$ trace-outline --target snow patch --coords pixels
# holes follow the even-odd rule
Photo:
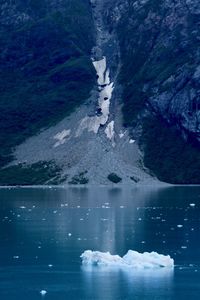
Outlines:
[[[140,269],[146,269],[169,268],[173,268],[174,266],[174,261],[169,255],[167,256],[159,254],[155,252],[147,253],[149,252],[140,253],[136,251],[129,250],[125,256],[121,257],[118,255],[111,255],[109,252],[105,253],[97,251],[86,250],[81,256],[82,261],[83,265],[98,266],[109,266],[124,267],[128,267]]]
[[[98,102],[99,106],[102,110],[102,114],[105,116],[108,116],[109,114],[110,101],[112,96],[112,93],[114,88],[114,84],[113,83],[109,83],[111,84],[105,86],[101,92],[100,91]]]
[[[110,83],[110,70],[108,69],[105,74],[105,79],[104,84],[105,84],[109,85]]]
[[[135,143],[135,140],[131,139],[129,141],[130,145],[131,144]]]
[[[107,66],[106,63],[106,59],[104,56],[103,59],[98,61],[93,61],[93,64],[98,76],[98,84],[100,85],[104,85],[105,83],[105,75],[104,77],[106,70]]]
[[[110,112],[110,102],[114,88],[114,83],[110,81],[110,73],[109,69],[107,70],[106,60],[105,56],[102,60],[97,61],[93,61],[93,64],[96,70],[98,77],[98,83],[100,87],[100,90],[98,100],[98,107],[99,107],[101,111],[101,115],[99,116],[88,117],[88,116],[82,119],[80,123],[76,133],[76,137],[80,136],[84,130],[88,129],[88,132],[93,132],[97,134],[101,125],[105,125],[108,121],[109,116]]]
[[[105,130],[105,132],[107,136],[108,139],[113,140],[115,132],[114,131],[114,121],[111,121],[107,126]]]
[[[93,133],[97,134],[101,123],[100,122],[99,118],[96,116],[92,117],[86,117],[82,119],[78,129],[76,133],[76,137],[79,137],[85,129],[87,129],[89,133],[90,132],[95,132]]]
[[[70,136],[71,132],[70,128],[69,130],[64,130],[61,132],[57,133],[54,137],[55,141],[56,139],[57,141],[54,145],[54,147],[57,147],[65,143],[67,138]]]
[[[126,132],[127,131],[124,132],[120,131],[119,135],[120,139],[124,137]]]

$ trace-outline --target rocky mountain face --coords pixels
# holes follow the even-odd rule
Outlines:
[[[21,172],[21,164],[26,166],[25,173],[31,177],[32,172],[41,173],[46,169],[52,171],[44,174],[49,180],[53,177],[69,178],[67,182],[87,182],[98,178],[97,183],[106,183],[107,177],[118,178],[123,182],[150,182],[154,174],[159,180],[174,183],[200,183],[200,30],[200,6],[198,0],[48,0],[16,0],[10,1],[0,0],[0,41],[2,49],[0,56],[0,141],[3,146],[0,151],[0,165],[4,165],[12,158],[7,155],[13,153],[15,167],[14,174]],[[54,126],[21,145],[13,152],[13,147],[39,132],[40,128]],[[12,182],[13,173],[12,167],[9,171],[8,182]],[[1,177],[8,173],[5,168]],[[96,85],[96,76],[98,82],[106,83]],[[69,114],[70,119],[62,119]],[[57,136],[58,148],[54,140]],[[109,96],[103,94],[109,90]],[[123,123],[121,116],[121,106],[123,115]],[[36,178],[34,184],[41,181]],[[86,173],[88,178],[82,180]],[[109,101],[109,106],[103,101]],[[78,107],[78,112],[72,113]],[[30,173],[28,165],[32,168]],[[105,122],[101,123],[104,116]]]
[[[163,136],[162,141],[161,151],[170,153],[168,157],[161,153],[159,164],[164,160],[170,166],[172,161],[175,167],[172,168],[177,175],[173,180],[173,175],[164,170],[160,172],[155,166],[157,157],[160,150],[156,145],[156,135],[154,143],[147,137],[146,142],[142,139],[143,147],[146,153],[146,163],[161,179],[176,182],[190,181],[198,183],[200,178],[197,174],[197,164],[199,169],[200,115],[200,33],[199,29],[200,23],[200,5],[198,0],[143,0],[136,1],[132,0],[124,1],[106,2],[105,17],[110,28],[118,33],[121,51],[121,61],[122,65],[120,79],[123,86],[123,102],[124,124],[134,128],[142,124],[145,138],[149,127],[160,127],[160,135],[165,135],[168,142],[167,146]],[[176,160],[179,155],[183,155],[180,164],[176,167]],[[179,146],[170,145],[169,140],[175,137],[175,141]],[[150,150],[149,141],[156,151],[152,156],[152,150]],[[146,125],[146,117],[151,117],[151,122]],[[184,154],[179,154],[180,148],[185,149]],[[189,169],[190,174],[186,174],[185,169]],[[154,135],[150,129],[148,134]],[[164,165],[163,169],[170,168]],[[194,156],[194,161],[189,157]],[[188,166],[184,163],[188,160]],[[192,169],[196,171],[193,175]]]
[[[200,8],[199,1],[195,0],[170,0],[164,1],[160,0],[132,1],[117,1],[113,10],[108,9],[108,23],[118,31],[121,48],[122,68],[121,75],[121,79],[125,86],[124,91],[125,91],[124,98],[125,102],[124,111],[126,124],[132,124],[135,120],[135,116],[144,109],[145,104],[169,123],[175,125],[185,137],[193,137],[196,141],[200,141],[200,33],[199,29],[200,23]]]

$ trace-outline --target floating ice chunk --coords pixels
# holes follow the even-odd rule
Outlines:
[[[40,293],[43,297],[44,296],[47,294],[47,291],[45,290],[41,290]]]
[[[85,265],[93,265],[106,266],[115,265],[119,266],[120,265],[124,265],[124,263],[123,258],[117,255],[111,255],[109,252],[105,253],[97,251],[86,250],[81,256],[82,259],[82,263]]]
[[[180,224],[176,226],[179,228],[182,228],[183,226],[184,225]]]
[[[139,268],[149,268],[166,267],[170,267],[170,268],[174,267],[174,261],[169,255],[167,256],[159,254],[155,252],[147,253],[149,252],[140,253],[136,251],[129,250],[128,252],[123,258],[126,263],[131,266]]]
[[[191,207],[195,207],[197,205],[193,203],[190,204]]]
[[[174,260],[169,256],[161,255],[155,252],[147,253],[149,252],[141,253],[140,253],[136,251],[129,250],[125,256],[121,257],[117,255],[111,255],[109,252],[105,253],[97,251],[86,250],[81,256],[82,261],[83,265],[104,266],[128,267],[135,268],[146,269],[146,268],[150,269],[166,267],[167,268],[173,268],[174,266]]]

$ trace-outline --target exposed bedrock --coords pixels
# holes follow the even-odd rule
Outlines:
[[[122,64],[122,69],[121,76],[125,91],[124,96],[125,105],[124,109],[125,117],[125,121],[129,125],[135,122],[135,117],[143,111],[146,106],[155,113],[177,128],[185,138],[191,137],[200,143],[200,33],[199,29],[200,23],[200,6],[198,0],[153,0],[133,1],[135,0],[113,1],[111,0],[106,3],[105,16],[110,30],[117,31],[120,43]]]

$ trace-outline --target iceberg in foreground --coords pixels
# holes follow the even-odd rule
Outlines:
[[[174,266],[174,261],[169,255],[167,256],[159,254],[155,252],[147,253],[149,252],[140,253],[136,251],[129,250],[125,256],[121,257],[117,255],[111,255],[109,252],[105,253],[97,251],[86,250],[81,256],[82,261],[83,265],[98,266],[115,266],[119,267],[144,268],[150,269],[157,268],[173,268]]]

